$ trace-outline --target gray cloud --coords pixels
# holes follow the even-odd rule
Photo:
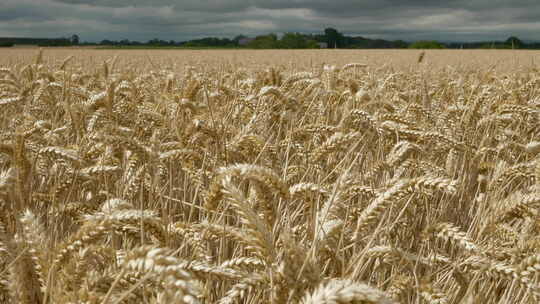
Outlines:
[[[57,37],[78,33],[83,40],[96,41],[104,39],[119,39],[146,40],[154,38],[184,40],[207,36],[230,37],[240,34],[254,35],[264,33],[294,31],[310,33],[322,32],[325,27],[331,26],[347,34],[390,39],[488,40],[495,39],[506,39],[510,34],[529,40],[540,40],[540,0],[455,0],[440,1],[424,0],[271,0],[119,0],[1,0],[0,5],[0,36]]]

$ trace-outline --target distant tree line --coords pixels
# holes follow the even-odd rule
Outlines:
[[[263,49],[298,49],[315,48],[319,48],[317,41],[312,37],[298,33],[291,33],[285,33],[279,40],[277,35],[273,33],[266,35],[261,35],[256,37],[244,46],[248,48]]]
[[[286,33],[280,38],[274,33],[256,36],[246,44],[240,44],[241,40],[248,37],[244,35],[238,35],[232,39],[226,38],[222,38],[210,37],[186,41],[164,40],[157,38],[142,42],[125,39],[119,40],[114,40],[104,39],[98,43],[80,42],[78,36],[74,35],[70,38],[46,39],[22,38],[0,38],[0,46],[11,46],[17,44],[32,44],[42,46],[96,45],[122,47],[122,46],[165,47],[199,47],[236,48],[241,47],[259,49],[296,49],[319,48],[321,43],[326,43],[327,47],[332,48],[405,48],[409,45],[403,41],[388,41],[380,39],[369,39],[361,37],[351,37],[343,35],[335,29],[331,28],[326,28],[323,34],[306,34],[290,32]]]
[[[372,39],[359,36],[348,36],[341,33],[337,30],[333,28],[326,28],[322,34],[306,34],[290,32],[284,33],[280,39],[275,33],[256,36],[246,44],[240,44],[241,40],[248,37],[244,35],[239,35],[232,39],[210,37],[182,42],[166,41],[155,39],[148,41],[145,45],[165,46],[204,47],[231,47],[229,48],[241,47],[259,49],[296,49],[319,48],[321,43],[326,43],[326,47],[331,48],[364,49],[385,49],[389,48],[396,49],[410,48],[417,49],[437,49],[452,48],[456,49],[461,48],[469,49],[478,48],[517,49],[540,49],[540,43],[525,43],[516,37],[510,37],[506,41],[462,43],[444,43],[432,40],[425,40],[410,42],[399,40]],[[111,41],[101,41],[105,45],[129,45],[122,41],[118,43]],[[144,45],[146,43],[133,42],[132,45]]]
[[[35,45],[47,47],[60,46],[70,46],[79,44],[79,36],[75,34],[68,38],[33,38],[11,37],[0,37],[0,47],[11,47],[15,45]]]
[[[466,49],[540,49],[540,43],[526,43],[513,36],[504,41],[482,42],[464,42],[442,43],[434,40],[409,42],[398,40],[371,39],[360,36],[347,36],[332,28],[326,28],[322,34],[306,34],[290,32],[283,34],[280,39],[275,33],[260,35],[246,41],[247,35],[238,35],[232,39],[224,38],[210,37],[186,41],[164,40],[156,38],[144,42],[125,40],[111,40],[105,39],[98,43],[81,42],[78,35],[74,35],[69,38],[44,39],[40,38],[0,38],[0,47],[8,47],[19,44],[30,44],[42,46],[96,45],[122,47],[122,46],[163,47],[226,48],[280,49],[297,49],[318,48],[322,46],[330,48],[366,49],[379,49],[391,48],[440,49],[446,48],[457,49],[461,48]]]
[[[16,45],[27,45],[50,46],[69,46],[78,44],[78,35],[74,35],[70,38],[18,38],[0,37],[0,46],[5,47],[10,47]],[[75,36],[77,38],[74,40]]]
[[[447,47],[443,44],[439,42],[431,40],[423,40],[421,41],[417,41],[412,43],[408,45],[408,48],[415,49],[443,49]]]
[[[370,39],[359,36],[356,37],[346,36],[333,28],[326,28],[323,34],[315,34],[285,33],[280,40],[275,34],[262,35],[255,37],[256,38],[246,45],[246,47],[253,48],[280,48],[291,49],[295,48],[299,49],[306,48],[319,48],[321,43],[325,43],[327,48],[405,48],[409,45],[403,41],[390,41],[379,39]]]
[[[224,38],[210,37],[179,42],[172,40],[168,41],[157,39],[157,38],[144,42],[124,40],[117,41],[111,40],[102,40],[99,44],[101,45],[118,46],[144,46],[167,47],[192,47],[196,48],[200,47],[233,48],[243,47],[250,48],[266,48],[270,49],[277,48],[318,48],[317,41],[310,39],[308,39],[303,35],[296,33],[286,33],[281,39],[277,39],[277,35],[272,33],[267,35],[262,35],[255,37],[248,45],[241,45],[240,40],[248,37],[243,35],[239,35],[232,39]]]
[[[487,42],[485,41],[481,42],[451,43],[447,44],[447,48],[479,49],[540,49],[540,42],[534,42],[526,43],[514,36],[510,36],[507,40],[503,41],[497,41]]]

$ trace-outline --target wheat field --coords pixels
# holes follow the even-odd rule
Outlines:
[[[539,303],[540,297],[540,72],[536,66],[540,53],[529,51],[247,51],[125,51],[73,49],[5,50],[0,55],[0,303],[297,303],[302,304],[395,303]]]

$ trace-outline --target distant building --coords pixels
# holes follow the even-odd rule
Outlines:
[[[254,38],[243,38],[239,40],[238,43],[241,46],[245,46],[250,43],[250,42],[254,40]]]
[[[324,48],[328,48],[328,43],[324,42],[319,42],[317,43],[319,47],[319,48],[324,49]]]

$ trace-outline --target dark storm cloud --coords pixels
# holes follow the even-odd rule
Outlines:
[[[516,35],[523,39],[540,40],[540,0],[450,0],[444,1],[422,0],[262,0],[130,0],[1,0],[0,5],[0,36],[67,36],[77,32],[83,40],[120,39],[145,40],[154,38],[182,40],[208,36],[233,36],[241,33],[251,35],[272,32],[296,31],[309,33],[320,32],[330,25],[347,34],[392,39],[488,40],[493,39],[504,39],[510,35]]]

